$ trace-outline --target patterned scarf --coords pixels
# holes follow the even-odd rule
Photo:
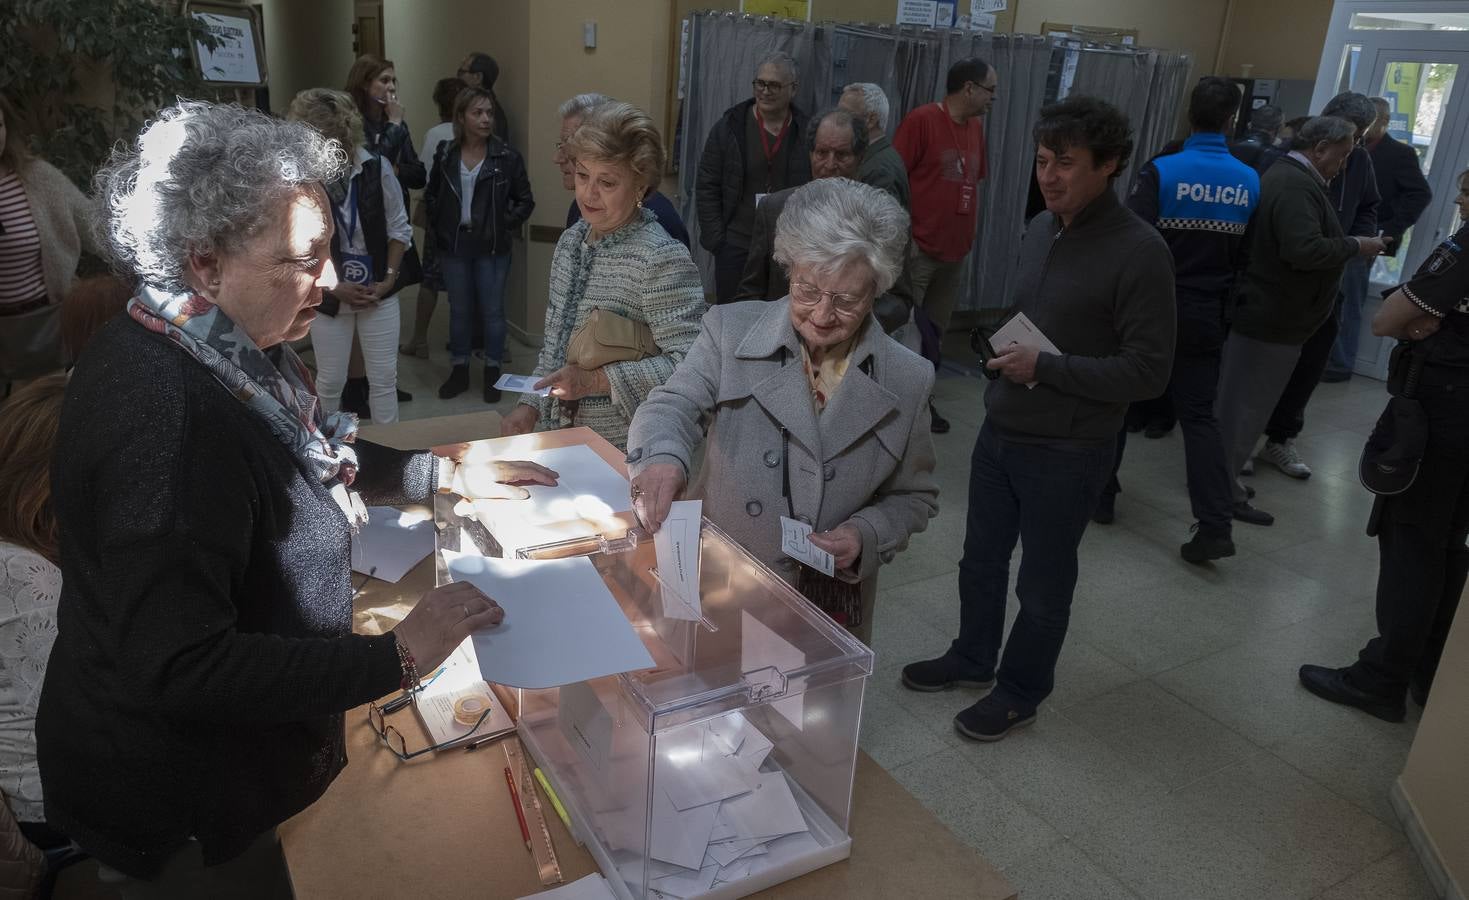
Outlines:
[[[358,492],[349,490],[356,478],[358,463],[352,445],[359,425],[355,414],[340,412],[322,414],[311,373],[287,343],[265,352],[217,306],[198,294],[169,294],[146,287],[127,307],[130,316],[149,330],[168,337],[204,365],[232,395],[265,421],[272,432],[292,452],[305,471],[328,487],[354,533],[367,519],[367,512]]]

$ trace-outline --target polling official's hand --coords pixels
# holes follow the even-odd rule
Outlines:
[[[413,656],[418,671],[423,674],[430,673],[446,660],[471,632],[499,625],[504,617],[503,609],[472,584],[456,582],[429,590],[394,630],[397,641]]]

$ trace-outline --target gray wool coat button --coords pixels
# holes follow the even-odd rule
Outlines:
[[[640,461],[644,454],[644,450],[641,448],[636,448],[628,453],[626,457],[626,462],[629,464],[633,464]]]
[[[823,480],[828,482],[834,479],[836,472],[834,465],[830,464],[825,464],[823,467]]]
[[[767,450],[763,457],[764,462],[767,467],[774,468],[780,464],[780,454],[774,450]]]
[[[745,507],[748,515],[752,517],[757,517],[763,512],[763,507],[759,500],[749,500]]]

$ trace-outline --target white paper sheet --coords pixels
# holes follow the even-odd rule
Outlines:
[[[451,579],[473,583],[506,610],[501,625],[471,634],[484,680],[513,687],[546,688],[654,666],[654,661],[589,559],[580,557],[558,560],[502,560],[444,550],[443,555]]]
[[[998,353],[1011,344],[1032,348],[1047,353],[1061,356],[1061,352],[1024,313],[1020,311],[991,336],[991,344]],[[1027,382],[1027,388],[1033,389],[1038,382]]]
[[[701,614],[699,575],[700,565],[700,544],[702,500],[672,501],[669,512],[660,529],[653,537],[659,577],[663,590],[675,594],[671,601],[665,596],[664,615],[669,618],[684,620],[697,619]]]
[[[679,898],[700,896],[710,890],[721,868],[715,864],[709,864],[696,871],[687,870],[650,880],[650,888],[657,890],[665,896]]]
[[[720,803],[719,817],[733,827],[740,839],[758,839],[767,840],[790,834],[809,830],[784,774],[777,772],[761,773],[761,781],[754,791]]]
[[[710,804],[679,812],[665,791],[651,791],[652,832],[649,853],[652,858],[690,869],[701,869],[720,804]]]
[[[571,883],[521,898],[518,900],[616,900],[616,896],[602,874],[592,874]]]
[[[569,744],[597,771],[605,771],[611,755],[614,723],[611,716],[590,685],[580,682],[561,687],[558,702],[558,725]]]
[[[550,388],[548,387],[537,390],[534,386],[539,379],[533,376],[502,374],[494,386],[499,390],[528,394],[545,397],[550,395]]]
[[[726,752],[722,743],[702,726],[659,737],[654,779],[667,792],[675,807],[682,811],[750,792],[761,781],[758,771],[747,762]]]
[[[834,572],[834,558],[831,553],[816,546],[809,541],[809,537],[813,530],[811,526],[785,516],[780,516],[782,539],[781,547],[782,552],[794,559],[806,564],[830,577]]]
[[[398,582],[401,578],[434,550],[434,529],[431,513],[405,513],[393,507],[368,506],[369,520],[353,537],[351,543],[351,564],[354,571],[392,583]]]

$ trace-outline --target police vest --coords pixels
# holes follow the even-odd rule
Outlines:
[[[1153,162],[1159,176],[1159,208],[1157,228],[1216,232],[1242,236],[1259,199],[1259,175],[1254,169],[1236,159],[1230,152],[1222,135],[1200,134],[1188,138],[1181,152],[1156,158]]]

